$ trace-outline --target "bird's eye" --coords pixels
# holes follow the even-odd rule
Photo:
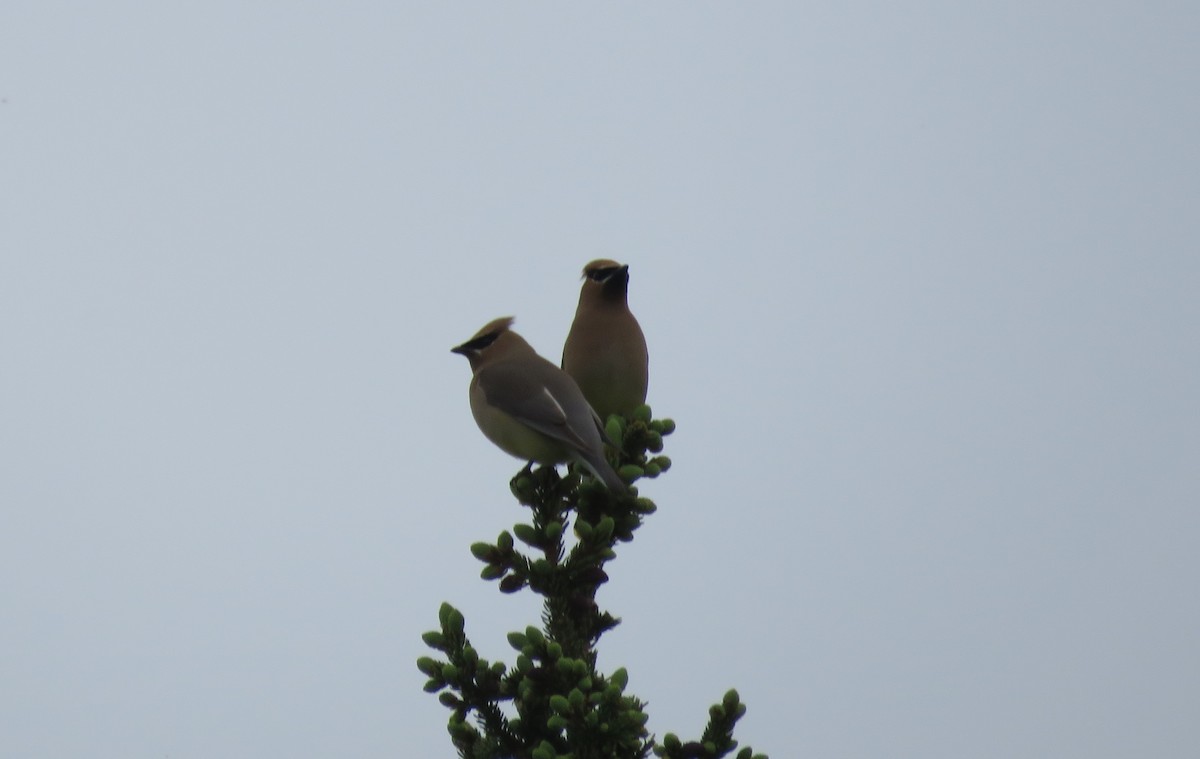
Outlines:
[[[598,268],[588,271],[587,276],[594,281],[601,282],[605,281],[617,271],[618,271],[619,267],[605,267],[601,268]]]

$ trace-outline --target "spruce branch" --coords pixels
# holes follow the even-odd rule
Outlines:
[[[671,419],[653,420],[649,406],[641,406],[630,417],[610,416],[604,429],[612,446],[610,462],[630,488],[629,494],[613,493],[573,464],[562,475],[554,466],[526,466],[510,481],[510,491],[529,512],[528,519],[500,533],[495,542],[476,542],[469,549],[482,564],[481,578],[497,582],[501,593],[514,593],[526,588],[543,597],[542,627],[530,626],[506,636],[517,657],[514,666],[482,660],[466,636],[464,615],[447,603],[439,609],[440,629],[423,634],[424,641],[442,657],[420,657],[417,668],[428,677],[425,690],[439,693],[439,701],[452,711],[447,727],[460,759],[645,759],[653,753],[672,759],[724,757],[738,745],[731,736],[735,723],[746,711],[733,690],[710,709],[710,721],[700,741],[684,743],[671,733],[658,745],[646,728],[645,702],[626,692],[629,676],[623,667],[607,675],[596,670],[596,645],[604,634],[619,624],[619,619],[598,606],[595,595],[608,578],[605,566],[616,557],[616,545],[629,541],[656,507],[652,500],[638,496],[634,483],[644,477],[656,477],[670,468],[672,460],[661,454],[664,438],[676,429]],[[752,759],[750,749],[743,749],[736,759]]]

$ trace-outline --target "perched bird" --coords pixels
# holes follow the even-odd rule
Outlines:
[[[598,259],[587,264],[583,271],[584,279],[574,320],[564,346],[561,366],[578,384],[590,404],[604,420],[613,413],[627,415],[646,401],[648,382],[648,352],[643,332],[627,304],[628,266],[606,259]]]
[[[470,339],[451,351],[468,357],[473,373],[469,393],[472,415],[486,437],[504,451],[516,457],[545,464],[557,464],[573,459],[581,462],[611,490],[622,493],[628,490],[604,456],[603,425],[572,378],[538,354],[520,335],[510,329],[513,319],[506,316],[490,322]]]

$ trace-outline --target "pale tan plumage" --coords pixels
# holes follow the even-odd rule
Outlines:
[[[626,415],[645,402],[648,384],[648,353],[645,339],[639,324],[629,309],[627,301],[628,266],[606,259],[598,259],[586,264],[576,314],[564,347],[562,367],[577,383],[591,405],[603,419],[613,413]]]
[[[479,428],[489,440],[510,455],[544,464],[557,464],[573,459],[581,462],[612,490],[625,493],[626,487],[604,456],[602,424],[571,377],[538,354],[521,336],[511,330],[512,318],[506,317],[491,321],[470,339],[451,350],[467,357],[473,371],[469,394],[472,413]]]

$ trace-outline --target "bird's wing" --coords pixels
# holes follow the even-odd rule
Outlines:
[[[590,451],[594,446],[581,436],[577,428],[579,424],[578,411],[562,391],[563,378],[554,376],[554,372],[540,366],[518,366],[507,361],[481,368],[478,374],[478,385],[483,391],[488,404],[508,414],[533,429],[582,451]],[[592,423],[590,415],[586,421]]]

